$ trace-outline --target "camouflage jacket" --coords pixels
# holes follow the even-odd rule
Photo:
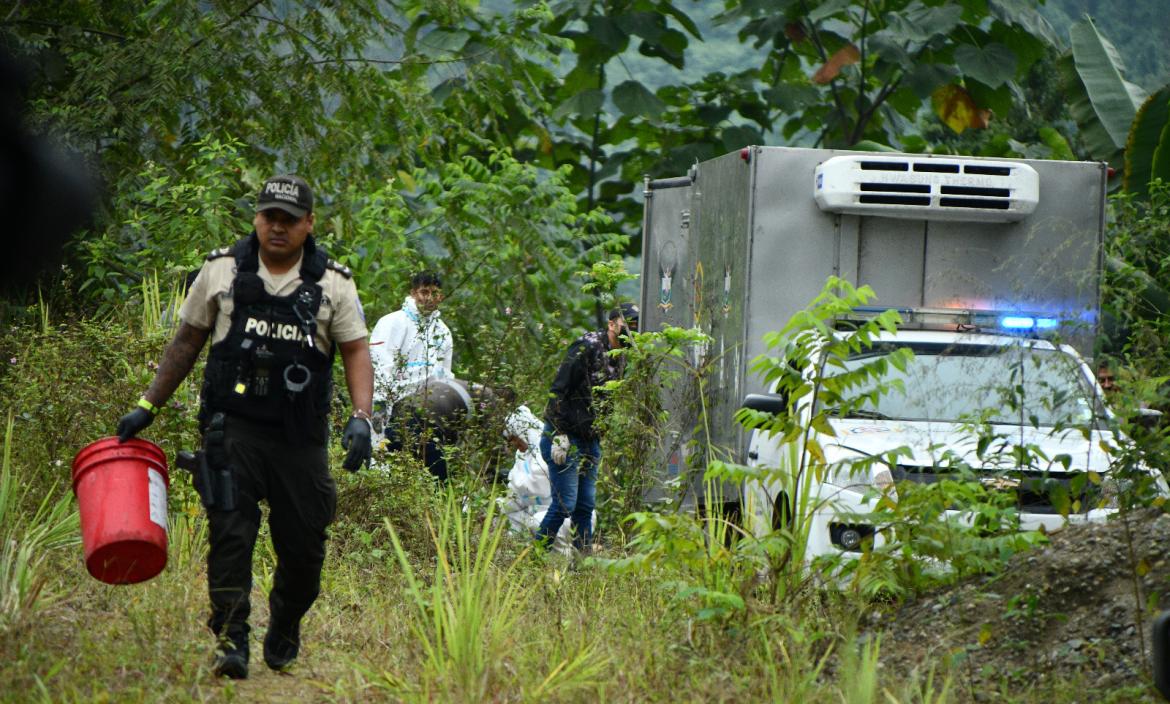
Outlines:
[[[619,379],[624,371],[625,358],[621,356],[611,356],[607,330],[587,332],[571,344],[551,386],[544,419],[553,426],[557,432],[588,440],[596,439],[599,435],[593,425],[601,395],[595,388],[609,381]]]

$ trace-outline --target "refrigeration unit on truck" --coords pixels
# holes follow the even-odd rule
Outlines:
[[[685,177],[646,181],[642,268],[642,329],[655,331],[665,325],[700,328],[711,341],[689,350],[691,365],[708,370],[704,385],[689,375],[661,393],[669,418],[660,453],[661,493],[681,486],[684,503],[708,503],[713,496],[697,457],[710,443],[747,465],[777,466],[788,449],[764,432],[746,433],[733,418],[742,404],[777,409],[761,379],[749,371],[753,359],[767,352],[764,334],[778,330],[820,293],[830,275],[875,289],[877,309],[899,309],[905,324],[879,339],[877,352],[909,347],[916,356],[900,377],[905,391],[889,394],[854,417],[832,417],[833,436],[819,438],[831,464],[907,446],[911,453],[890,468],[876,463],[870,476],[828,474],[815,488],[810,553],[855,550],[867,538],[866,529],[834,520],[838,515],[871,510],[861,498],[875,484],[937,481],[941,454],[967,461],[985,485],[1016,493],[1023,527],[1057,527],[1067,520],[1036,483],[1069,485],[1076,473],[1109,471],[1098,431],[1059,430],[1070,423],[1095,427],[1106,410],[1087,358],[1092,354],[1098,317],[1103,253],[1106,165],[1099,163],[979,158],[753,146],[695,165]],[[988,426],[1049,458],[1067,455],[1072,461],[1043,468],[1043,478],[1019,471],[1005,478],[1004,458],[978,458],[967,422],[982,412]],[[749,496],[760,521],[774,520],[783,513],[785,497],[779,486],[722,486],[714,496],[730,504]],[[1010,381],[1024,405],[1002,410],[994,390]],[[1070,520],[1093,520],[1107,513],[1089,501]],[[875,311],[858,309],[850,316],[862,320]]]

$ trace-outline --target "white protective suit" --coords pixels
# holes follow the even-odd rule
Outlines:
[[[548,476],[548,467],[541,455],[539,445],[544,423],[526,406],[522,405],[505,419],[504,438],[517,437],[526,442],[528,449],[524,452],[516,451],[514,464],[508,475],[508,496],[500,500],[502,510],[508,518],[513,529],[531,536],[535,534],[551,502],[551,487]],[[554,549],[567,555],[571,550],[570,530],[571,521],[565,521],[558,533]],[[592,519],[596,526],[596,511]]]
[[[370,336],[370,351],[375,377],[374,401],[386,401],[388,411],[405,392],[416,388],[429,377],[451,378],[453,347],[451,332],[440,318],[438,309],[423,318],[413,297],[407,295],[401,309],[383,317],[377,322]]]

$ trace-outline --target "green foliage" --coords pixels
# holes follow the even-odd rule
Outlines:
[[[172,571],[187,572],[200,570],[205,567],[209,545],[209,524],[200,504],[193,502],[181,506],[179,513],[173,510],[168,513],[168,526],[167,530],[168,546],[167,568]]]
[[[445,165],[435,175],[421,168],[389,180],[367,195],[352,186],[344,200],[353,210],[317,210],[319,237],[331,254],[353,270],[370,322],[399,307],[411,273],[425,269],[442,270],[447,284],[446,318],[455,331],[493,339],[509,331],[528,343],[501,349],[475,344],[459,345],[461,369],[478,374],[503,360],[513,363],[534,344],[542,327],[562,328],[583,317],[583,305],[572,297],[576,286],[561,273],[599,258],[620,245],[616,239],[576,234],[606,220],[597,212],[577,214],[575,199],[562,182],[563,174],[544,173],[504,152],[493,151],[483,161],[471,155]],[[243,164],[240,142],[206,140],[182,177],[172,177],[156,165],[149,165],[141,191],[119,193],[113,209],[130,215],[125,224],[79,243],[90,274],[80,288],[108,306],[138,293],[136,283],[144,277],[174,287],[200,265],[205,254],[246,234],[250,199],[264,176]],[[525,312],[526,326],[511,327],[509,311]]]
[[[230,244],[248,231],[241,228],[239,216],[248,209],[239,207],[244,193],[257,191],[264,178],[257,173],[246,173],[246,166],[239,153],[243,146],[241,142],[208,137],[193,144],[195,154],[178,175],[173,175],[160,164],[149,162],[135,180],[134,186],[116,193],[111,209],[122,219],[104,232],[84,234],[77,242],[88,274],[78,289],[101,302],[103,311],[133,294],[137,283],[150,274],[160,275],[168,282],[182,281],[187,273],[198,270],[205,255],[214,248]]]
[[[1063,87],[1069,98],[1070,111],[1078,126],[1088,154],[1091,158],[1123,165],[1126,137],[1139,107],[1146,97],[1144,91],[1124,79],[1121,60],[1113,44],[1099,33],[1091,19],[1087,19],[1071,27],[1072,50],[1061,61]]]
[[[28,623],[38,607],[56,596],[45,591],[49,579],[45,568],[51,551],[77,545],[79,541],[77,513],[72,506],[72,498],[68,493],[56,491],[41,495],[31,494],[29,484],[19,488],[12,463],[13,419],[10,413],[6,423],[3,455],[0,461],[0,634],[12,637],[15,629]],[[25,514],[22,508],[31,500],[34,509]]]
[[[490,659],[488,655],[501,645],[492,635],[507,632],[524,605],[526,594],[507,579],[512,569],[498,575],[491,560],[501,537],[501,528],[492,531],[490,517],[483,521],[478,537],[473,531],[472,523],[464,517],[453,495],[448,495],[445,511],[439,517],[438,532],[429,518],[428,525],[438,556],[434,577],[428,586],[415,577],[414,570],[392,526],[386,526],[395,548],[395,553],[416,604],[412,629],[425,651],[429,665],[451,697],[482,699]]]
[[[596,560],[613,573],[640,572],[661,572],[666,578],[665,586],[672,591],[679,606],[693,613],[698,620],[721,620],[744,613],[747,596],[755,585],[755,575],[744,569],[744,561],[731,538],[739,531],[728,518],[715,511],[705,521],[684,513],[636,512],[629,516],[634,536],[628,546],[634,553],[624,558]]]
[[[494,521],[494,502],[488,502],[486,513],[475,519],[465,515],[454,492],[447,494],[444,510],[436,518],[428,517],[426,521],[437,554],[433,577],[425,581],[419,578],[392,525],[386,525],[414,607],[408,611],[410,627],[425,655],[422,691],[452,700],[480,701],[498,688],[501,664],[496,656],[506,648],[532,598],[532,590],[517,578],[518,566],[526,556],[524,552],[502,570],[494,563],[507,524]],[[532,696],[561,696],[591,684],[605,665],[594,644],[588,644],[566,661],[554,664]],[[400,693],[397,678],[385,678],[385,683],[392,692]]]
[[[657,125],[668,103],[627,70],[628,78],[611,86],[611,65],[620,62],[622,53],[636,42],[638,52],[682,71],[685,65],[685,53],[691,38],[702,39],[698,27],[676,3],[669,0],[588,0],[584,2],[563,1],[555,4],[552,20],[544,25],[543,31],[571,43],[575,62],[552,88],[558,105],[551,115],[561,126],[557,141],[543,151],[551,164],[572,166],[572,181],[580,195],[583,209],[589,210],[598,202],[612,203],[632,190],[630,177],[598,187],[603,179],[614,174],[623,156],[605,153],[619,149],[633,125]],[[606,108],[610,99],[617,113]],[[634,211],[630,207],[625,214],[632,218]]]
[[[134,194],[165,179],[204,186],[208,144],[238,140],[237,157],[247,168],[216,175],[218,194],[234,197],[242,218],[259,179],[273,170],[300,172],[318,188],[322,225],[350,265],[372,258],[360,274],[385,271],[386,279],[361,285],[390,290],[401,271],[416,263],[475,264],[477,258],[456,256],[482,228],[507,229],[542,209],[539,196],[531,208],[487,207],[464,218],[459,213],[467,195],[518,203],[520,194],[451,186],[450,179],[477,177],[463,159],[490,166],[504,152],[531,166],[538,183],[551,172],[585,215],[600,205],[612,219],[583,218],[552,239],[562,253],[536,276],[556,287],[555,263],[593,245],[597,233],[626,234],[625,247],[637,249],[635,184],[644,176],[679,175],[698,159],[778,138],[845,147],[867,141],[918,150],[916,119],[939,89],[951,90],[948,116],[960,106],[970,125],[1035,101],[1020,98],[1019,87],[1055,39],[1033,7],[971,0],[941,8],[911,0],[786,2],[777,8],[753,2],[728,2],[719,18],[744,46],[735,63],[693,78],[683,73],[688,55],[706,34],[681,4],[667,0],[598,0],[502,6],[408,0],[389,4],[363,0],[333,9],[302,2],[284,3],[280,9],[112,5],[104,10],[23,4],[0,27],[0,42],[35,65],[33,123],[62,136],[100,166],[114,198],[103,206],[84,281],[106,302],[136,276],[142,231],[180,231],[153,261],[172,271],[196,262],[204,235],[220,244],[238,234],[216,238],[224,210],[215,190],[194,193],[192,213],[149,192],[141,205]],[[1030,126],[1023,134],[1000,134],[988,154],[1036,150],[1062,156],[1058,132],[1040,138]],[[493,292],[483,281],[516,281],[514,267],[484,267],[465,284],[477,295]],[[642,75],[647,64],[666,73],[665,86]],[[366,237],[379,215],[386,215],[377,244]],[[161,209],[128,222],[126,212],[148,207]],[[633,71],[626,61],[635,54],[641,59]],[[454,248],[444,226],[460,238]]]
[[[1102,288],[1103,334],[1099,343],[1098,365],[1107,368],[1117,378],[1117,389],[1105,399],[1112,413],[1102,420],[1109,435],[1107,446],[1112,450],[1121,485],[1113,488],[1123,508],[1149,503],[1150,479],[1144,468],[1159,468],[1164,475],[1170,463],[1170,426],[1155,414],[1170,409],[1170,359],[1165,341],[1170,334],[1166,313],[1170,307],[1170,251],[1167,240],[1170,218],[1170,184],[1154,177],[1144,197],[1135,192],[1117,193],[1110,198],[1111,223],[1105,244],[1106,266]]]
[[[832,278],[808,310],[797,314],[781,333],[768,336],[770,346],[789,342],[785,358],[760,358],[754,364],[768,385],[787,395],[790,413],[768,416],[746,409],[738,415],[742,423],[788,440],[789,461],[784,468],[749,468],[717,461],[709,454],[706,458],[706,516],[691,516],[680,513],[640,512],[632,515],[634,556],[605,563],[615,570],[662,568],[677,576],[672,583],[679,597],[693,604],[698,617],[722,619],[743,612],[748,599],[764,596],[770,604],[783,603],[808,586],[804,552],[812,513],[820,507],[811,498],[810,487],[814,477],[822,477],[828,469],[821,444],[813,429],[828,430],[829,403],[849,405],[856,387],[876,381],[880,383],[865,394],[882,393],[879,373],[872,369],[830,382],[818,415],[810,421],[796,411],[823,393],[817,377],[807,380],[798,371],[805,362],[829,365],[867,343],[883,326],[892,327],[898,319],[892,310],[853,334],[837,337],[828,326],[829,319],[862,303],[873,294],[867,289],[855,291],[849,283]],[[717,489],[720,482],[778,485],[790,508],[791,519],[778,521],[776,528],[760,529],[764,537],[746,533],[721,512]],[[745,491],[745,513],[755,514],[754,492]]]
[[[663,482],[657,467],[663,452],[671,443],[664,430],[670,420],[662,404],[663,394],[702,382],[704,371],[695,367],[688,354],[697,345],[709,343],[710,338],[699,330],[665,326],[663,330],[630,334],[629,346],[620,352],[628,359],[625,378],[605,384],[607,413],[600,416],[597,422],[608,447],[622,449],[605,453],[598,481],[599,495],[607,498],[599,503],[599,521],[623,534],[618,542],[625,544],[626,517],[640,510],[646,499]],[[700,405],[704,402],[701,397],[693,400]]]
[[[1050,72],[1037,68],[1058,41],[1034,6],[970,1],[943,6],[898,0],[875,4],[862,0],[767,3],[729,1],[702,34],[735,33],[742,48],[692,79],[672,72],[666,53],[650,52],[668,63],[664,66],[627,57],[614,53],[624,44],[589,34],[576,49],[578,64],[561,83],[562,104],[553,119],[570,118],[571,131],[549,151],[562,164],[567,151],[575,164],[573,182],[588,195],[582,202],[600,203],[630,230],[642,206],[629,196],[643,176],[679,176],[695,162],[750,145],[770,143],[850,147],[860,144],[898,145],[911,151],[924,151],[923,135],[933,144],[954,143],[943,150],[992,156],[1069,154],[1064,139],[1048,125],[1061,98],[1047,87]],[[938,113],[958,120],[954,129],[995,125],[994,135],[956,140],[935,130],[941,121],[923,119],[934,97],[945,95]],[[607,16],[614,17],[651,3],[605,3]],[[604,101],[614,71],[621,68],[629,78],[613,89],[614,110]],[[663,22],[680,21],[679,44],[690,46],[682,18],[672,12]],[[609,24],[586,14],[587,28]],[[687,61],[700,49],[709,55],[717,50],[704,46],[685,53]],[[1051,101],[1037,101],[1036,96],[1047,89]],[[589,3],[590,11],[600,14],[599,3]],[[695,16],[711,14],[705,7],[694,11]]]
[[[850,648],[843,649],[842,667],[843,681],[841,686],[842,701],[846,704],[870,704],[878,699],[878,672],[880,645],[880,638],[872,638],[864,640],[856,651]]]
[[[862,479],[873,478],[882,466],[894,464],[907,448],[894,448],[880,456],[833,459],[826,453],[825,441],[835,435],[829,418],[847,416],[898,387],[897,380],[887,382],[884,378],[888,368],[904,369],[912,354],[904,348],[887,355],[876,355],[852,370],[845,370],[845,359],[871,348],[878,333],[894,331],[901,320],[895,311],[887,310],[847,331],[834,329],[833,320],[865,304],[875,296],[869,287],[855,288],[846,281],[831,276],[818,296],[779,331],[764,336],[769,349],[780,348],[779,356],[764,355],[754,360],[752,368],[772,391],[785,399],[786,413],[768,414],[744,408],[736,416],[742,425],[775,438],[782,448],[779,467],[740,468],[728,465],[713,467],[711,474],[746,483],[747,514],[754,517],[753,530],[760,538],[761,552],[770,557],[770,568],[776,576],[773,591],[778,599],[797,589],[805,578],[809,535],[815,515],[829,509],[814,487],[834,476]],[[868,570],[868,558],[853,564],[846,558],[825,556],[819,567],[828,573],[858,569]],[[905,587],[896,582],[859,578],[853,584],[868,591],[898,591]],[[888,504],[892,503],[890,495],[880,497]]]
[[[372,295],[403,286],[402,273],[446,260],[470,298],[493,293],[513,307],[562,300],[565,267],[599,241],[577,233],[604,230],[604,220],[593,214],[578,217],[572,207],[575,196],[555,171],[524,165],[507,154],[515,133],[511,123],[535,125],[550,81],[548,49],[561,47],[538,28],[552,17],[542,4],[495,15],[463,3],[402,2],[389,7],[372,0],[331,8],[293,1],[274,12],[254,5],[241,9],[163,4],[145,9],[125,3],[104,9],[21,5],[0,26],[0,44],[34,65],[32,124],[54,133],[100,166],[111,196],[78,248],[86,272],[78,284],[94,303],[106,305],[127,293],[137,279],[156,270],[165,280],[196,265],[211,246],[222,246],[245,234],[256,188],[274,170],[306,175],[317,193],[318,230],[349,264],[358,264]],[[557,322],[575,321],[580,311],[566,304]],[[396,308],[397,296],[372,307]]]
[[[1088,20],[1073,26],[1070,31],[1072,54],[1078,75],[1103,127],[1108,134],[1115,149],[1122,148],[1137,108],[1145,96],[1144,91],[1124,79],[1121,59],[1114,45],[1100,34],[1093,22]]]
[[[1167,246],[1167,223],[1170,216],[1170,185],[1156,180],[1149,184],[1146,198],[1140,198],[1127,194],[1116,194],[1110,201],[1112,219],[1106,244],[1107,265],[1103,285],[1103,310],[1106,315],[1104,351],[1115,357],[1125,356],[1146,375],[1156,377],[1170,373],[1170,365],[1163,342],[1168,333],[1165,313],[1170,310],[1170,250]]]
[[[1041,10],[1061,36],[1067,36],[1069,27],[1087,16],[1091,17],[1101,33],[1112,38],[1134,82],[1150,90],[1170,80],[1170,61],[1162,50],[1170,38],[1170,30],[1163,21],[1165,6],[1160,0],[1136,0],[1126,3],[1113,3],[1102,0],[1046,0]]]
[[[1170,183],[1170,104],[1170,85],[1152,94],[1142,105],[1138,111],[1129,130],[1125,147],[1126,156],[1123,185],[1126,191],[1140,198],[1148,195],[1150,182],[1157,178]]]
[[[895,311],[887,311],[843,329],[836,320],[872,299],[872,290],[831,277],[820,295],[781,330],[765,338],[781,354],[757,358],[752,367],[785,404],[787,412],[771,414],[744,407],[736,416],[742,424],[772,438],[780,450],[775,465],[743,466],[707,459],[708,493],[721,482],[742,483],[747,533],[711,508],[719,499],[707,497],[708,515],[698,517],[642,511],[632,515],[634,556],[607,563],[614,569],[662,569],[679,576],[672,582],[678,595],[694,602],[699,617],[723,619],[743,611],[751,598],[771,604],[786,603],[818,577],[839,580],[860,597],[911,592],[967,575],[999,569],[1009,556],[1038,542],[1038,534],[1019,532],[1014,503],[980,485],[965,465],[955,479],[922,486],[894,486],[889,472],[910,449],[900,446],[873,455],[840,452],[831,419],[866,413],[864,407],[900,387],[899,380],[886,378],[890,370],[904,370],[913,357],[907,348],[867,356],[879,334],[895,331],[900,319]],[[817,517],[833,513],[842,522],[877,526],[881,541],[870,541],[859,554],[822,555],[813,560],[808,553],[810,533]],[[856,515],[837,506],[822,488],[826,486],[869,486],[870,512]],[[990,455],[1011,456],[1017,464],[1044,460],[1031,448],[989,443],[980,445]],[[963,464],[953,455],[941,458],[943,466]]]
[[[335,7],[302,2],[288,2],[273,10],[256,3],[236,8],[214,5],[112,3],[101,7],[26,5],[7,16],[1,41],[13,53],[31,58],[34,64],[34,122],[46,125],[86,152],[101,151],[103,169],[112,185],[147,160],[179,172],[205,134],[231,134],[248,145],[247,162],[303,173],[325,194],[340,193],[344,184],[377,181],[401,168],[412,169],[417,157],[434,164],[450,146],[449,139],[471,125],[490,127],[510,120],[508,107],[529,111],[543,101],[536,85],[546,75],[538,60],[548,57],[536,23],[548,19],[547,7],[517,8],[510,14],[490,15],[467,3],[439,3],[411,0],[391,4],[362,0]],[[513,81],[513,71],[528,72],[529,81]]]
[[[709,343],[711,339],[697,328],[687,329],[665,326],[664,330],[631,334],[629,346],[620,352],[627,357],[629,370],[625,378],[605,384],[607,412],[599,422],[608,447],[622,447],[621,453],[607,452],[598,486],[611,496],[599,508],[603,520],[613,517],[620,536],[634,554],[620,558],[595,560],[614,574],[665,572],[666,585],[676,603],[695,613],[699,620],[721,621],[744,610],[747,597],[755,587],[756,577],[736,548],[735,537],[742,532],[730,516],[723,515],[718,483],[706,482],[707,514],[697,515],[674,511],[675,497],[667,497],[664,510],[638,510],[663,480],[656,468],[662,454],[670,444],[663,431],[669,419],[661,405],[662,395],[680,388],[697,388],[700,423],[694,443],[702,450],[691,455],[704,465],[714,461],[716,448],[711,447],[703,389],[709,369],[694,366],[689,353],[695,346]],[[689,490],[690,476],[679,476],[677,490],[684,493]]]
[[[332,252],[353,269],[370,323],[399,307],[407,291],[410,273],[426,269],[440,270],[444,278],[444,318],[456,334],[457,374],[481,374],[503,362],[517,364],[539,341],[542,328],[565,328],[584,318],[585,302],[574,296],[578,285],[564,273],[600,260],[621,243],[613,238],[586,234],[604,225],[605,217],[598,212],[579,213],[572,192],[566,187],[564,171],[549,173],[519,161],[507,151],[491,150],[484,158],[468,155],[444,165],[435,174],[419,168],[399,182],[411,189],[404,194],[388,182],[369,197],[352,190],[347,201],[360,206],[351,224],[339,219],[336,237],[325,239]],[[509,345],[495,346],[488,342],[511,334]],[[517,328],[515,314],[525,323]]]
[[[45,307],[36,320],[11,326],[0,337],[0,394],[5,400],[4,408],[13,413],[13,449],[15,462],[22,467],[23,511],[33,510],[27,500],[47,500],[67,493],[72,459],[79,450],[98,439],[112,435],[119,417],[131,409],[152,377],[175,322],[177,295],[173,292],[165,301],[155,284],[145,280],[140,299],[153,302],[151,307],[133,310],[141,319],[128,322],[119,316],[98,320],[78,318],[56,325]],[[198,447],[195,421],[202,364],[197,364],[188,381],[181,385],[164,411],[141,436],[158,444],[172,459],[179,450]],[[173,470],[169,478],[173,517],[180,514],[193,518],[202,509],[188,473]]]
[[[86,575],[76,550],[51,550],[42,564],[43,594],[71,594],[67,601],[41,601],[32,620],[0,641],[0,675],[13,691],[45,700],[216,701],[271,689],[290,699],[389,697],[413,702],[457,697],[461,680],[487,698],[620,699],[651,701],[684,689],[695,698],[825,703],[856,700],[875,690],[882,701],[942,703],[958,696],[926,659],[921,676],[870,667],[892,645],[883,637],[880,652],[865,635],[859,651],[858,618],[883,604],[806,579],[785,601],[772,598],[764,545],[785,545],[746,537],[731,517],[712,512],[672,532],[646,530],[662,543],[637,566],[616,573],[552,560],[516,559],[528,541],[501,535],[489,568],[477,558],[494,539],[482,537],[491,493],[469,482],[455,486],[456,503],[448,507],[415,461],[392,456],[387,471],[339,475],[339,520],[332,528],[321,596],[304,621],[301,671],[312,677],[278,677],[259,670],[243,685],[214,681],[208,672],[213,640],[206,632],[205,525],[199,508],[186,503],[183,474],[172,474],[169,568],[147,585],[131,589],[101,585]],[[6,357],[18,348],[20,359],[3,367],[5,391],[16,389],[33,403],[44,403],[67,386],[99,408],[87,431],[57,428],[84,443],[95,428],[108,427],[136,396],[146,371],[114,366],[109,381],[89,379],[127,354],[147,360],[166,335],[158,329],[144,342],[136,340],[146,318],[89,324],[72,320],[68,335],[50,319],[2,338]],[[63,466],[52,468],[41,437],[17,414],[13,436],[35,439],[11,444],[14,483],[29,489],[17,515],[27,519],[45,495],[61,499],[66,468],[74,447],[62,448]],[[485,679],[460,680],[451,658],[434,667],[412,624],[423,624],[430,636],[441,618],[452,633],[469,633],[478,621],[483,639],[462,644],[463,664],[491,641]],[[454,605],[446,614],[421,609],[388,533],[394,528],[424,599],[429,600],[444,564],[442,603]],[[509,593],[526,595],[522,615],[497,628],[475,608]],[[171,449],[185,440],[169,423],[191,430],[194,421],[169,408],[147,433]],[[258,585],[271,578],[273,558],[263,533],[254,565]],[[695,332],[672,329],[659,344],[685,352]],[[1064,701],[1052,687],[1018,694],[1019,701]],[[1100,693],[1094,679],[1062,682],[1060,692]],[[268,616],[263,598],[254,599],[253,624],[261,631]],[[41,368],[58,364],[76,370],[63,382]],[[35,397],[16,377],[53,386]],[[607,540],[605,557],[638,559]],[[469,552],[462,553],[454,526],[461,520]],[[688,375],[682,363],[666,359],[660,368]],[[447,539],[433,539],[444,532],[439,520],[451,510]],[[947,498],[934,494],[926,507],[935,511]],[[478,593],[462,588],[487,574]],[[994,691],[994,685],[967,684],[976,692]],[[671,526],[677,514],[661,514]],[[342,453],[333,445],[335,467]]]
[[[873,512],[854,517],[859,522],[871,522],[888,530],[892,542],[855,562],[842,565],[841,575],[853,575],[860,593],[916,591],[978,574],[993,574],[1001,570],[1011,556],[1044,543],[1046,539],[1040,533],[1020,530],[1015,502],[1010,495],[985,488],[970,469],[961,465],[953,468],[953,478],[922,485],[907,482],[898,485],[896,501],[876,500]]]
[[[130,409],[148,384],[166,341],[162,330],[143,338],[138,330],[113,320],[98,321],[76,320],[41,332],[23,327],[11,329],[0,341],[5,357],[0,386],[6,408],[15,412],[14,443],[17,461],[28,469],[21,480],[31,486],[35,496],[45,496],[68,477],[70,462],[77,451],[97,439],[111,435],[119,417]],[[165,410],[143,435],[160,445],[169,456],[178,450],[195,446],[194,422],[198,395],[198,369],[193,378],[181,387]]]
[[[63,483],[73,451],[108,432],[145,386],[173,323],[178,279],[209,250],[245,234],[256,187],[272,171],[302,172],[318,191],[318,232],[334,255],[353,268],[371,319],[398,307],[410,271],[430,267],[445,273],[459,374],[515,388],[522,399],[542,399],[550,371],[590,308],[569,273],[581,271],[608,303],[626,272],[610,253],[636,245],[634,184],[644,175],[680,175],[697,159],[776,139],[842,146],[1071,158],[1045,67],[1053,40],[1035,9],[1012,2],[727,1],[724,19],[743,41],[718,73],[683,77],[692,43],[708,34],[678,4],[662,0],[581,0],[493,9],[475,2],[360,0],[344,4],[20,3],[0,23],[0,44],[34,63],[32,125],[58,135],[100,166],[111,195],[62,278],[87,296],[77,316],[56,290],[0,339],[0,394],[14,413],[9,449],[24,492],[8,495],[20,517],[68,505]],[[632,336],[629,378],[610,387],[605,460],[603,522],[630,516],[631,553],[619,553],[606,573],[514,559],[524,549],[491,524],[493,498],[478,479],[497,464],[501,408],[483,410],[452,455],[468,508],[440,501],[415,459],[390,455],[383,470],[339,477],[339,513],[323,596],[306,623],[314,678],[285,684],[304,698],[362,698],[375,688],[399,699],[650,698],[681,690],[698,699],[746,698],[785,701],[944,701],[932,681],[879,690],[876,640],[855,655],[849,623],[874,594],[919,589],[939,579],[991,569],[1036,537],[1012,533],[1014,510],[969,481],[874,493],[869,515],[897,540],[848,562],[805,565],[811,483],[835,472],[870,478],[896,456],[829,462],[830,417],[895,389],[883,376],[906,359],[878,357],[849,374],[833,374],[842,359],[897,323],[892,313],[857,331],[837,331],[827,321],[873,292],[840,286],[769,342],[782,356],[756,362],[795,409],[818,400],[807,422],[743,411],[740,420],[790,441],[778,467],[742,467],[718,461],[716,447],[691,454],[712,480],[777,483],[788,513],[751,535],[716,507],[701,516],[640,510],[652,456],[663,446],[660,392],[693,384],[700,405],[706,377],[687,360],[702,333],[676,329]],[[106,590],[88,582],[77,562],[51,552],[33,583],[78,592],[76,604],[0,647],[6,682],[47,699],[246,697],[247,689],[206,687],[206,652],[199,650],[204,522],[184,474],[174,474],[171,568],[145,591]],[[1166,466],[1165,432],[1142,433],[1138,403],[1165,406],[1165,317],[1142,291],[1164,286],[1165,191],[1155,183],[1148,202],[1115,201],[1119,226],[1107,247],[1121,265],[1111,272],[1105,297],[1132,331],[1121,376],[1132,392],[1117,421],[1140,450],[1113,437],[1118,466],[1131,471],[1107,486],[1121,506],[1139,502],[1143,465]],[[198,369],[146,435],[171,451],[192,445]],[[825,609],[815,574],[853,578],[842,614]],[[987,436],[984,448],[1026,463],[1059,461]],[[658,85],[624,64],[636,50],[670,77]],[[849,674],[827,684],[822,675],[834,650]],[[984,125],[990,109],[993,128],[943,139],[945,130]],[[260,550],[257,581],[271,580],[272,554]],[[792,368],[788,355],[822,365],[809,377]],[[956,505],[967,508],[967,523],[939,518]],[[932,100],[949,122],[923,118]],[[0,534],[39,523],[0,522]]]
[[[595,263],[589,272],[578,272],[578,276],[588,279],[581,288],[583,292],[596,294],[613,300],[617,287],[624,281],[636,279],[635,275],[627,273],[623,260],[619,256]]]
[[[955,133],[934,115],[919,115],[918,132],[899,136],[901,149],[915,153],[950,154],[966,154],[998,158],[1060,159],[1071,160],[1078,158],[1073,149],[1077,134],[1069,117],[1066,97],[1059,82],[1052,79],[1058,71],[1059,56],[1055,47],[1050,47],[1042,58],[1038,59],[1018,81],[1018,87],[1012,91],[1015,98],[1011,103],[997,108],[986,128]]]
[[[394,563],[394,552],[389,536],[388,520],[404,549],[417,564],[427,564],[433,556],[434,548],[426,522],[428,517],[441,514],[443,506],[442,498],[435,492],[434,481],[421,462],[407,452],[375,457],[374,468],[335,477],[337,485],[337,520],[330,530],[331,538],[344,561],[358,568],[381,570]],[[332,466],[339,466],[340,458],[336,458]]]
[[[796,110],[782,108],[774,118],[787,139],[807,130],[824,146],[847,147],[864,140],[895,145],[928,99],[946,96],[935,110],[957,132],[986,125],[985,110],[1006,114],[1013,88],[1052,42],[1051,34],[1035,31],[1048,25],[1031,6],[1001,3],[966,2],[938,5],[912,0],[895,0],[880,3],[800,0],[776,6],[746,0],[727,3],[724,20],[746,19],[739,36],[769,51],[756,76],[779,102],[786,96],[781,89],[802,85],[809,95]]]

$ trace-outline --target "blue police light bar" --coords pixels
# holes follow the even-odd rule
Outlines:
[[[901,317],[905,327],[915,327],[954,326],[967,329],[973,328],[986,330],[997,329],[1014,332],[1041,331],[1052,331],[1061,327],[1062,323],[1058,317],[1043,317],[1033,314],[1005,314],[995,311],[971,309],[903,308],[894,308]],[[852,309],[850,313],[839,316],[843,320],[861,321],[872,318],[889,308],[879,306],[860,306]]]
[[[1029,330],[1037,327],[1035,318],[1026,316],[1004,316],[999,319],[999,325],[1005,329],[1024,330]]]
[[[999,323],[1002,328],[1016,330],[1049,330],[1057,328],[1060,322],[1054,318],[1046,318],[1026,316],[1005,316],[999,319]]]

